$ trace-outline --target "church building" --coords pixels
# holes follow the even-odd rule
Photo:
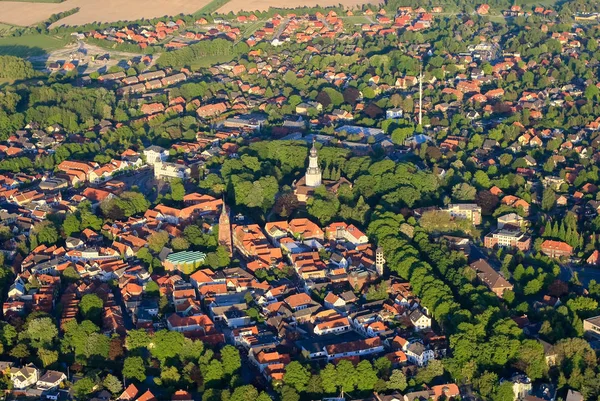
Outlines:
[[[312,146],[309,153],[309,164],[305,176],[293,184],[294,193],[300,203],[306,203],[309,198],[313,196],[315,189],[321,185],[325,185],[328,191],[336,193],[341,184],[346,184],[352,187],[352,183],[343,177],[337,180],[327,180],[323,181],[322,176],[322,171],[319,165],[318,156],[315,139],[313,139]]]

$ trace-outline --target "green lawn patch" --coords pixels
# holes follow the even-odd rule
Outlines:
[[[0,38],[0,55],[11,55],[21,57],[39,56],[45,54],[50,51],[64,47],[69,41],[68,39],[42,34],[32,34],[18,37],[4,37]]]
[[[207,4],[195,13],[194,15],[209,15],[215,12],[220,8],[229,2],[231,0],[213,0]]]

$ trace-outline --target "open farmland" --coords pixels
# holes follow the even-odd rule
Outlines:
[[[1,7],[0,22],[24,26],[31,25],[47,19],[50,15],[79,7],[80,11],[59,21],[56,25],[79,25],[94,22],[110,22],[122,20],[134,20],[145,18],[161,17],[166,15],[191,14],[208,4],[211,0],[132,0],[125,2],[118,0],[105,0],[101,2],[94,0],[68,0],[61,3],[30,3],[3,1]]]
[[[100,2],[93,0],[67,0],[61,3],[26,3],[18,1],[2,1],[0,17],[0,22],[22,26],[26,26],[38,23],[46,19],[51,15],[78,7],[80,11],[59,21],[53,25],[80,25],[93,22],[111,22],[123,20],[135,20],[143,18],[150,18],[181,14],[192,14],[200,10],[214,7],[206,7],[215,1],[206,0],[132,0],[125,2],[118,0],[107,0]],[[218,9],[218,12],[267,10],[269,7],[286,8],[301,6],[336,6],[340,4],[350,7],[362,4],[369,1],[361,0],[251,0],[231,0]]]
[[[291,8],[307,6],[307,7],[320,6],[325,7],[342,5],[349,8],[361,5],[367,3],[379,3],[379,1],[357,0],[231,0],[222,7],[218,9],[218,13],[224,13],[244,11],[264,11],[270,8]]]

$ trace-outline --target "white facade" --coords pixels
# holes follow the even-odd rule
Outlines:
[[[178,178],[184,180],[190,177],[191,173],[191,169],[185,165],[170,163],[159,162],[154,164],[154,174],[155,178],[160,179],[173,179]]]
[[[157,163],[165,162],[167,159],[169,154],[167,150],[157,146],[151,146],[143,151],[147,164],[153,166]]]
[[[418,366],[425,366],[431,360],[435,359],[434,351],[426,349],[425,348],[422,343],[413,343],[408,346],[405,351],[408,361]]]
[[[305,182],[306,186],[311,187],[319,187],[322,183],[322,174],[320,168],[318,164],[318,157],[316,147],[313,141],[313,145],[310,151],[309,160],[309,165],[305,177]]]

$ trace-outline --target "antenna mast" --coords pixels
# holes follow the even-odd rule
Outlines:
[[[423,80],[422,69],[422,64],[420,65],[419,84],[419,125],[422,126],[422,109],[423,105],[422,101],[423,97],[423,89],[422,84]]]

